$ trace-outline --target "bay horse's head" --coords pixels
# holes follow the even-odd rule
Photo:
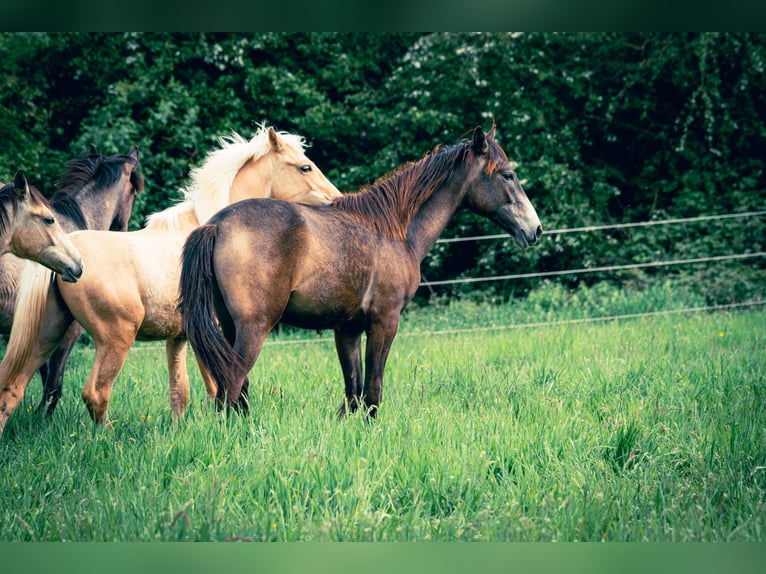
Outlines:
[[[2,253],[10,252],[22,258],[33,260],[59,273],[64,281],[76,282],[83,273],[82,257],[56,219],[50,204],[37,190],[29,185],[23,173],[18,171],[13,184],[4,186],[0,190],[0,236],[2,236]]]
[[[535,243],[542,234],[542,226],[535,210],[519,181],[504,151],[494,140],[495,125],[486,133],[478,126],[474,131],[472,141],[468,144],[478,166],[482,166],[473,181],[466,197],[467,206],[473,211],[488,218],[510,233],[518,245],[523,248]]]

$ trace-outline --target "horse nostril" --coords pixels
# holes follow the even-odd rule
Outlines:
[[[539,239],[541,236],[543,232],[542,227],[541,225],[538,225],[536,231],[536,239]]]

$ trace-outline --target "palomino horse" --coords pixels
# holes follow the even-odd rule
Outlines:
[[[95,147],[91,146],[90,152],[67,162],[66,170],[56,181],[57,190],[51,199],[52,208],[63,229],[68,232],[80,229],[108,229],[126,232],[136,195],[144,189],[144,180],[139,171],[139,150],[134,145],[127,154],[100,155]],[[43,398],[37,410],[48,406],[47,413],[51,414],[59,397],[65,364],[71,350],[82,332],[81,326],[74,322],[66,338],[40,371],[43,382]],[[11,254],[0,257],[0,332],[6,335],[10,332],[15,306],[17,289],[23,263]]]
[[[50,203],[33,187],[29,186],[24,174],[19,170],[14,179],[14,184],[3,185],[0,189],[0,254],[13,253],[19,257],[37,262],[60,274],[63,281],[75,282],[81,277],[83,270],[82,260],[79,253],[55,218]]]
[[[495,127],[487,134],[478,127],[470,140],[432,154],[373,185],[370,189],[336,199],[331,206],[314,207],[250,200],[222,210],[189,236],[183,251],[179,306],[185,331],[194,350],[219,385],[217,403],[247,410],[247,375],[256,360],[267,335],[280,322],[310,330],[333,329],[338,356],[345,381],[345,401],[339,413],[356,410],[363,402],[374,417],[380,403],[384,368],[403,310],[419,286],[421,261],[458,209],[465,207],[492,220],[510,233],[522,248],[537,241],[542,232],[540,221],[502,150],[494,140]],[[364,379],[361,356],[361,334],[367,335]],[[222,334],[215,323],[215,314],[220,322]]]
[[[235,134],[208,158],[202,167],[192,171],[192,185],[186,191],[184,201],[150,217],[147,226],[141,230],[125,233],[86,231],[72,233],[70,237],[82,254],[89,271],[74,290],[57,280],[58,295],[72,318],[80,323],[94,339],[96,359],[82,394],[90,415],[98,422],[105,421],[112,386],[135,340],[165,340],[169,374],[170,400],[174,421],[183,414],[189,398],[189,384],[186,366],[186,340],[181,331],[181,319],[176,307],[180,274],[180,258],[183,244],[189,233],[225,205],[249,197],[270,197],[317,204],[328,204],[341,194],[305,155],[302,137],[261,127],[250,141]],[[50,296],[48,275],[42,273],[22,283],[20,291],[26,293],[24,306],[20,295],[7,353],[0,367],[0,431],[19,402],[31,376],[60,340],[69,324],[49,317],[41,301]],[[201,371],[210,395],[214,396],[217,390],[206,371]]]

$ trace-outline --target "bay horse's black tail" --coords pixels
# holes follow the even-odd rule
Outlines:
[[[177,307],[182,317],[182,328],[197,356],[218,385],[217,398],[220,406],[225,399],[227,389],[231,389],[235,380],[241,373],[241,359],[223,335],[218,325],[214,300],[214,290],[217,286],[213,261],[213,255],[218,228],[213,224],[206,224],[198,228],[190,234],[183,248],[180,287],[180,294]]]

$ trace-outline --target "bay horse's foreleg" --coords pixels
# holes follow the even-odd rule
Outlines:
[[[372,325],[368,328],[366,345],[364,383],[362,395],[363,402],[367,406],[369,416],[375,417],[381,401],[383,376],[390,349],[398,328],[399,320],[399,313],[395,316],[382,320],[373,321]]]
[[[168,366],[169,382],[169,391],[171,410],[174,422],[178,422],[188,404],[190,392],[189,385],[189,378],[186,363],[187,351],[186,338],[179,336],[166,340],[166,353]]]
[[[113,385],[124,364],[135,337],[135,329],[132,336],[127,341],[123,338],[118,340],[104,341],[95,340],[96,350],[95,361],[88,379],[82,393],[82,398],[92,419],[97,422],[106,422],[108,405]]]
[[[362,382],[363,370],[361,356],[361,330],[348,331],[337,328],[334,333],[337,354],[340,362],[345,386],[345,399],[338,411],[338,416],[342,417],[349,412],[355,412],[358,408],[361,401],[362,391]]]
[[[74,321],[68,329],[62,342],[53,353],[45,365],[40,368],[40,372],[43,382],[43,395],[41,401],[36,410],[40,412],[46,406],[46,417],[51,416],[62,394],[64,372],[68,358],[83,331],[82,327]]]

